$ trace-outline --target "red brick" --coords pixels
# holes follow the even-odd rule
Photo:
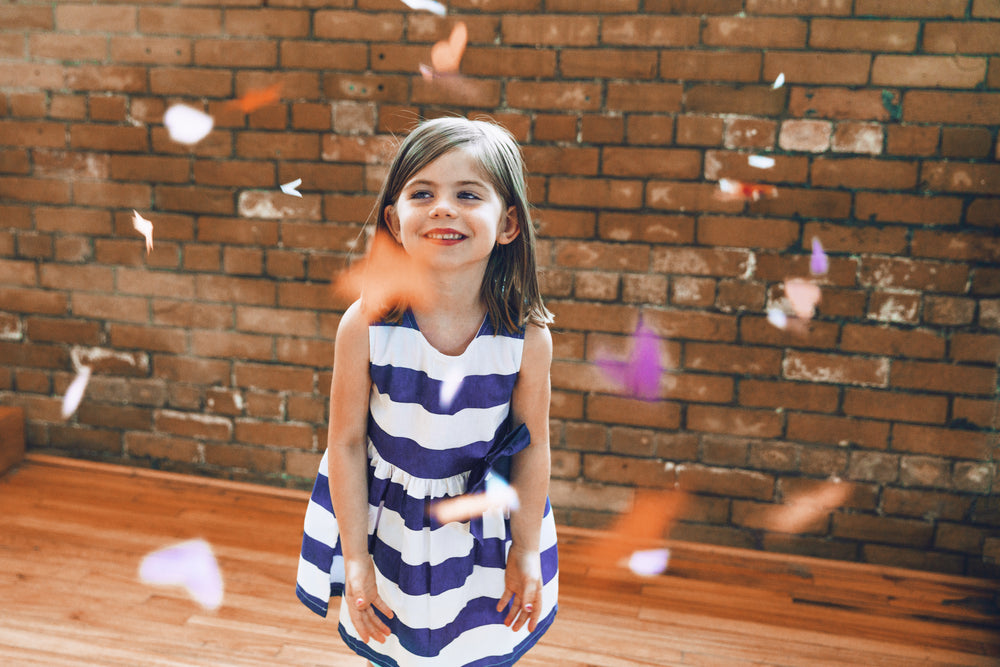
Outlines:
[[[273,281],[259,279],[241,278],[236,278],[225,276],[202,275],[195,278],[196,292],[198,298],[202,300],[215,301],[226,303],[256,305],[274,305],[276,292]]]
[[[893,425],[892,450],[902,452],[931,455],[954,458],[989,460],[991,445],[987,434],[979,431],[967,431],[945,428],[937,428],[904,424]]]
[[[726,17],[707,17],[701,39],[703,43],[710,46],[726,46],[772,48],[792,48],[805,46],[807,29],[807,22],[797,18]]]
[[[595,111],[600,108],[602,96],[599,84],[585,83],[518,81],[509,81],[506,86],[507,103],[514,107],[526,109]],[[609,89],[608,107],[617,107],[611,102],[612,94]]]
[[[596,212],[580,211],[571,211],[559,209],[551,209],[545,210],[537,209],[533,211],[532,219],[540,235],[550,238],[590,238],[594,236]]]
[[[159,95],[176,95],[218,97],[226,97],[233,94],[233,74],[228,70],[202,68],[198,69],[159,67],[149,70],[150,92]]]
[[[972,16],[978,18],[1000,18],[1000,6],[997,5],[995,0],[973,0]]]
[[[55,6],[55,17],[57,29],[61,31],[107,32],[133,32],[136,28],[136,8],[126,6],[90,5],[65,3]]]
[[[355,40],[360,35],[364,35],[366,40],[373,42],[394,42],[402,39],[403,29],[403,16],[398,13],[383,13],[373,14],[353,11],[321,10],[313,15],[315,37],[332,40]],[[249,14],[257,10],[246,10]]]
[[[64,76],[65,68],[60,64],[47,64],[31,62],[5,62],[4,66],[0,71],[0,85],[6,87],[56,89],[61,89],[64,84]]]
[[[731,118],[726,120],[724,145],[728,148],[740,148],[773,149],[777,138],[777,125],[776,121],[742,118]],[[740,158],[745,161],[746,157],[741,154]],[[714,178],[707,175],[707,178]]]
[[[935,526],[930,522],[914,520],[858,514],[848,514],[838,513],[833,515],[833,536],[845,539],[854,539],[867,542],[924,546],[930,546]]]
[[[40,5],[36,6],[12,5],[0,6],[0,23],[11,28],[25,30],[39,29],[44,30],[52,30],[54,27],[52,7]]]
[[[779,382],[745,379],[740,381],[739,390],[739,404],[751,407],[767,407],[816,412],[832,412],[837,409],[839,392],[837,388],[807,383]]]
[[[917,165],[911,162],[879,160],[867,158],[830,158],[820,157],[813,160],[812,171],[812,184],[821,187],[838,187],[896,190],[913,188],[917,181]]]
[[[872,155],[877,155],[883,153],[884,137],[884,129],[880,124],[871,123],[842,122],[837,124],[831,142],[832,151],[839,153],[864,153]]]
[[[895,18],[904,17],[923,17],[934,18],[939,17],[962,18],[965,14],[969,0],[925,0],[919,3],[913,3],[906,0],[856,0],[854,11],[855,16],[883,16]]]
[[[781,435],[783,428],[782,417],[771,410],[752,410],[745,408],[732,408],[717,406],[707,406],[692,404],[687,407],[686,426],[689,430],[714,433],[722,433],[754,437],[776,437]]]
[[[820,49],[870,51],[880,52],[915,51],[917,38],[920,23],[915,21],[884,21],[841,19],[813,19],[810,23],[809,47]]]
[[[77,265],[48,263],[40,266],[39,285],[57,289],[86,289],[92,291],[111,292],[114,288],[113,270],[109,267],[102,267],[94,265]]]
[[[671,274],[677,274],[719,276],[744,276],[751,265],[750,252],[746,250],[692,247],[688,248],[657,247],[653,249],[651,269],[654,271]]]
[[[906,227],[861,227],[823,223],[808,223],[801,232],[804,245],[813,238],[819,239],[826,253],[835,252],[888,254],[901,254],[905,252],[907,240]]]
[[[709,307],[715,301],[716,281],[710,278],[699,278],[688,276],[676,276],[670,282],[670,302],[676,305]]]
[[[686,368],[726,374],[765,376],[777,376],[781,373],[782,355],[779,349],[741,345],[727,345],[687,342],[684,348],[684,364]]]
[[[676,133],[678,145],[688,145],[717,146],[723,144],[724,119],[705,116],[698,116],[684,115],[677,118],[677,129]],[[661,141],[670,142],[665,136]]]
[[[222,11],[218,9],[206,9],[187,7],[140,7],[138,20],[140,32],[145,34],[188,35],[199,35],[222,34]]]
[[[683,464],[675,466],[680,491],[695,493],[708,493],[739,498],[752,498],[762,500],[769,500],[774,498],[775,477],[764,473],[726,468],[711,467],[694,464]]]
[[[699,21],[697,17],[689,16],[656,16],[632,14],[626,14],[617,16],[609,16],[601,22],[600,37],[601,43],[632,46],[653,46],[660,48],[667,46],[691,46],[697,44],[699,32]]]
[[[892,385],[898,387],[953,394],[973,394],[987,395],[995,392],[997,384],[997,370],[976,366],[899,360],[893,363],[892,372]]]
[[[925,188],[942,191],[991,194],[1000,191],[1000,165],[984,164],[969,164],[942,162],[925,162],[921,171],[921,180],[926,183]]]
[[[224,15],[224,29],[227,34],[257,37],[261,36],[280,37],[303,37],[308,35],[310,30],[310,12],[305,10],[291,9],[258,8],[250,9],[237,9],[227,8]]]
[[[687,149],[631,148],[621,147],[606,147],[601,150],[602,160],[602,173],[614,176],[641,176],[677,179],[695,179],[701,174],[701,155],[699,151]]]
[[[583,456],[584,466],[584,477],[591,481],[642,487],[665,488],[673,489],[676,477],[673,465],[655,460],[630,457],[589,454]]]
[[[972,503],[970,498],[963,498],[950,493],[941,493],[923,490],[903,489],[888,487],[884,490],[882,506],[885,512],[892,515],[899,515],[917,518],[926,518],[958,520],[967,515]]]
[[[747,0],[746,9],[748,13],[759,14],[793,15],[797,16],[806,15],[850,15],[852,2],[848,0]]]
[[[885,358],[870,359],[862,357],[793,351],[789,351],[784,358],[782,375],[788,379],[827,383],[884,387],[888,385],[889,369],[889,360]]]
[[[237,362],[234,369],[234,376],[235,384],[240,387],[278,391],[312,392],[314,388],[314,372],[310,369],[306,369]]]
[[[715,114],[737,114],[753,116],[778,116],[783,113],[786,102],[785,88],[774,90],[770,85],[762,86],[727,84],[692,84],[684,92],[683,102],[685,111]],[[678,109],[665,108],[661,110],[669,111]]]
[[[368,56],[366,49],[358,48],[355,44],[315,41],[281,40],[280,60],[282,68],[319,69],[319,63],[337,63],[337,69],[345,71],[362,71],[367,68]],[[222,40],[202,46],[201,41],[196,46],[196,59],[206,59],[206,64],[231,64],[223,61],[229,57],[224,47],[231,40]],[[258,40],[247,40],[247,44],[258,44]],[[216,62],[208,63],[213,58]],[[198,50],[203,49],[204,53]]]
[[[871,449],[885,450],[888,446],[889,423],[849,417],[804,414],[793,412],[788,415],[787,439],[832,445],[845,446],[852,444]]]
[[[974,299],[955,297],[937,297],[927,295],[924,299],[924,308],[923,315],[924,321],[932,325],[955,326],[969,325],[973,322],[975,310],[975,303]]]
[[[965,285],[968,279],[968,268],[960,265],[944,263],[896,258],[872,258],[864,259],[861,266],[859,280],[860,284],[879,288],[903,288],[960,293],[965,291]]]
[[[795,86],[789,91],[788,111],[792,116],[836,120],[851,119],[887,121],[890,113],[885,109],[880,90],[862,89],[852,89],[840,87],[827,86],[819,87]],[[899,126],[889,126],[890,138],[894,129],[899,130]],[[920,127],[921,131],[931,129]]]
[[[596,77],[622,79],[651,79],[657,75],[657,54],[652,52],[581,49],[565,49],[560,52],[559,70],[562,77],[567,79],[582,78],[591,79]],[[515,71],[519,76],[526,76],[525,72]],[[472,73],[475,71],[465,68],[466,72]],[[477,72],[481,74],[492,74],[492,72]],[[679,78],[671,76],[663,76],[662,78]]]
[[[762,58],[759,54],[741,52],[681,51],[660,51],[660,78],[684,81],[735,81],[752,83],[759,81]]]
[[[829,148],[833,125],[829,121],[793,119],[782,122],[781,130],[778,143],[781,148],[788,151],[801,151],[817,153],[826,152]]]
[[[591,268],[596,269],[645,271],[648,265],[648,248],[644,246],[634,246],[618,245],[610,246],[603,244],[572,241],[556,243],[556,262],[561,265],[579,268]]]
[[[961,220],[963,201],[957,197],[858,192],[855,198],[855,213],[857,218],[883,222],[898,222],[921,225],[958,224]]]
[[[236,330],[263,333],[283,333],[294,332],[298,335],[311,336],[317,334],[317,318],[314,312],[302,310],[287,310],[242,306],[238,306],[236,310]]]
[[[130,457],[160,459],[164,459],[186,463],[196,463],[202,458],[199,454],[199,441],[192,439],[186,439],[171,437],[153,433],[126,433],[124,450]]]
[[[877,55],[872,66],[871,81],[872,85],[928,88],[932,87],[955,88],[973,88],[984,81],[988,64],[984,58],[949,56],[911,56]]]
[[[902,357],[939,359],[944,356],[945,338],[935,331],[918,329],[910,330],[903,330],[882,326],[871,326],[852,324],[844,324],[840,346],[844,351],[887,355],[893,357]]]
[[[78,35],[62,33],[37,33],[28,35],[28,48],[32,55],[40,58],[77,61],[92,60],[104,60],[107,53],[107,37],[100,35]]]
[[[607,97],[605,105],[608,110],[619,111],[674,112],[680,111],[684,94],[683,85],[676,83],[631,82],[625,83],[610,80],[607,84]],[[598,108],[591,104],[583,110],[594,110]],[[594,101],[592,96],[587,102]]]
[[[935,396],[897,393],[886,391],[855,389],[848,388],[845,392],[843,408],[848,415],[878,419],[887,419],[895,421],[936,424],[944,423],[947,411],[947,398],[943,396]]]
[[[600,24],[598,17],[584,16],[562,17],[557,21],[553,21],[549,16],[507,15],[501,18],[501,31],[502,39],[505,44],[513,44],[541,46],[593,46],[597,44]]]
[[[559,204],[580,207],[613,208],[621,209],[640,208],[642,201],[642,189],[641,182],[636,180],[584,178],[570,178],[554,177],[550,179],[548,202],[552,204]]]
[[[697,241],[702,244],[746,248],[762,248],[782,250],[790,248],[797,243],[800,233],[799,224],[792,221],[777,219],[747,218],[724,216],[706,216],[699,217],[697,225]]]
[[[1000,93],[974,92],[951,92],[912,90],[905,92],[903,100],[903,119],[908,122],[941,123],[960,125],[1000,125]]]
[[[231,332],[193,331],[191,337],[191,350],[195,355],[209,357],[240,358],[269,361],[273,358],[272,347],[272,337],[247,334],[239,334]]]
[[[334,347],[331,341],[316,339],[305,339],[298,337],[283,337],[276,340],[276,359],[281,362],[310,367],[331,368],[333,364],[333,353]]]
[[[955,332],[951,337],[949,344],[949,358],[955,361],[994,363],[1000,358],[1000,337],[993,335],[966,333]]]
[[[61,123],[40,121],[22,121],[0,120],[0,145],[10,146],[61,147],[66,145],[65,132],[65,125]]]
[[[774,80],[783,72],[788,83],[861,85],[868,83],[871,55],[859,53],[829,53],[767,51],[764,59],[763,76],[765,80]]]

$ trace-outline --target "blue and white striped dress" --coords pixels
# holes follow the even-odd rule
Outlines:
[[[360,655],[380,666],[410,667],[495,666],[514,664],[550,626],[557,611],[558,569],[555,522],[547,500],[539,545],[542,551],[543,607],[536,631],[529,634],[526,623],[517,633],[502,624],[507,613],[494,610],[504,590],[505,558],[511,542],[508,519],[499,509],[471,522],[438,524],[427,514],[433,500],[462,495],[494,468],[510,462],[505,455],[523,448],[529,439],[525,427],[510,430],[510,400],[521,362],[524,333],[495,335],[488,318],[462,355],[446,356],[430,345],[419,330],[409,310],[399,324],[378,322],[369,327],[371,388],[368,428],[369,549],[374,561],[379,593],[395,614],[391,620],[376,611],[392,632],[384,644],[360,641],[343,601],[340,606],[339,631],[344,641]],[[327,458],[324,454],[306,513],[296,592],[300,600],[316,613],[326,617],[330,597],[343,595],[344,568],[337,524],[329,494]]]

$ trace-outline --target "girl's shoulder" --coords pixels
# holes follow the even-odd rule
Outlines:
[[[534,364],[542,364],[547,369],[551,362],[553,351],[551,332],[546,324],[527,324],[524,328],[523,358]]]

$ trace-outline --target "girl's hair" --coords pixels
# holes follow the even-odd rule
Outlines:
[[[491,122],[455,117],[446,117],[422,122],[403,140],[394,158],[372,213],[376,216],[375,237],[386,237],[390,243],[397,243],[390,233],[385,218],[386,208],[395,203],[404,186],[416,173],[447,152],[461,148],[473,157],[507,207],[515,206],[520,233],[508,244],[495,244],[489,259],[481,288],[481,295],[494,330],[514,332],[526,324],[542,325],[552,321],[552,315],[544,306],[539,291],[535,253],[535,232],[530,216],[521,151],[515,139],[507,130]],[[390,304],[366,304],[362,290],[362,305],[370,317],[399,322],[408,304],[399,299]],[[380,243],[372,243],[370,253],[377,253]],[[366,276],[366,280],[378,280],[379,276]],[[373,307],[381,312],[370,312]]]

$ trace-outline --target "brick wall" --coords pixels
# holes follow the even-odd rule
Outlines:
[[[452,0],[447,18],[411,11],[398,0],[229,0],[73,3],[28,0],[0,5],[0,401],[26,408],[30,449],[291,485],[308,485],[323,447],[332,342],[343,307],[329,288],[371,206],[397,135],[422,116],[487,113],[509,127],[524,145],[541,236],[539,247],[546,301],[557,317],[553,371],[553,499],[562,522],[599,527],[627,506],[636,488],[679,488],[692,495],[672,537],[970,574],[996,574],[1000,551],[1000,503],[997,499],[997,362],[1000,355],[1000,145],[1000,0]],[[671,362],[660,401],[651,403],[618,395],[591,362],[605,349],[625,356],[639,317],[660,335]],[[817,317],[804,335],[777,330],[764,317],[788,277],[807,276],[810,240],[822,240],[832,261]],[[840,508],[791,535],[762,520],[770,509],[833,478],[848,491]],[[458,19],[468,24],[469,41],[460,78],[423,79],[417,68]],[[216,130],[193,148],[171,142],[161,120],[167,104],[179,101],[205,108],[215,117]],[[719,177],[766,181],[779,187],[778,197],[747,203],[717,198]],[[95,368],[85,399],[71,419],[60,418],[60,398],[74,376],[73,359]],[[282,101],[245,115],[225,103],[246,91],[281,82]],[[132,208],[155,222],[155,248],[149,255],[131,225]],[[777,163],[767,172],[746,165],[748,153],[772,155]],[[277,185],[302,177],[302,200],[283,195]]]

